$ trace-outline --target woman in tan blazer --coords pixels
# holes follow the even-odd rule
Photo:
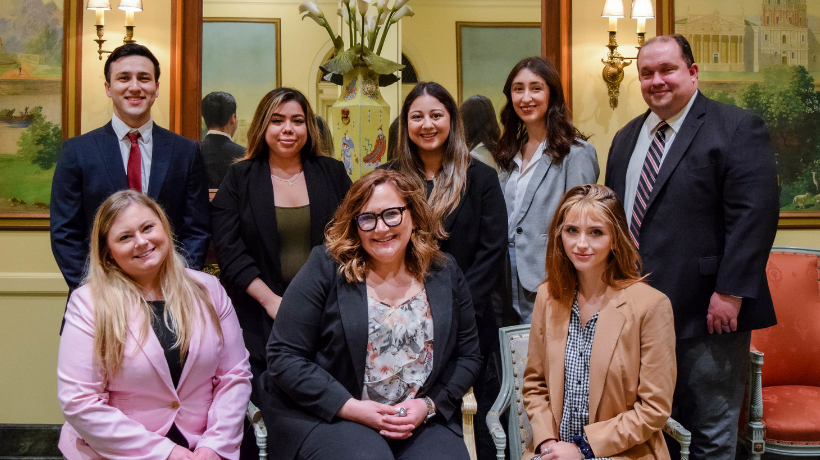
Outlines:
[[[623,207],[611,189],[594,184],[574,187],[563,198],[550,225],[546,265],[547,279],[538,291],[530,336],[528,360],[525,372],[523,394],[533,432],[533,441],[522,459],[573,460],[588,458],[637,459],[670,459],[661,430],[670,414],[676,374],[674,321],[670,302],[662,293],[641,282],[639,255],[631,241]]]

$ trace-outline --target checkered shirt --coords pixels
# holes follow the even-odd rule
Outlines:
[[[591,354],[598,316],[598,312],[587,322],[586,327],[582,326],[576,292],[576,297],[573,302],[566,346],[563,413],[559,431],[560,440],[566,442],[573,443],[573,435],[583,435],[585,439],[584,427],[589,424],[589,375]]]

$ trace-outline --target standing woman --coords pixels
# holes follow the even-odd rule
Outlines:
[[[461,104],[460,110],[465,132],[465,139],[471,156],[498,171],[496,158],[498,154],[498,143],[501,133],[493,104],[486,96],[477,95],[469,98]]]
[[[266,368],[265,346],[284,291],[307,259],[312,248],[323,243],[323,230],[351,185],[342,163],[335,159],[322,156],[325,152],[314,114],[306,98],[296,89],[278,88],[265,95],[257,108],[248,133],[249,145],[245,157],[229,167],[225,178],[212,202],[212,226],[221,280],[232,299],[242,327],[254,377],[258,377]]]
[[[501,113],[503,132],[499,145],[498,165],[501,171],[500,177],[507,208],[512,304],[521,324],[530,324],[538,285],[543,281],[547,241],[547,228],[558,204],[565,192],[575,186],[598,182],[599,168],[596,150],[574,126],[569,118],[559,74],[551,63],[542,57],[524,58],[514,67],[507,78],[503,91],[508,100]]]

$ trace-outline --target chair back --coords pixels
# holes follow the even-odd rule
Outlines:
[[[525,407],[522,393],[524,372],[527,362],[530,325],[518,325],[501,328],[499,332],[501,350],[502,372],[502,393],[507,393],[511,396],[508,425],[508,443],[510,451],[510,459],[520,459],[526,447],[532,440],[532,431]]]
[[[762,387],[786,385],[820,386],[820,368],[817,364],[820,360],[820,250],[782,247],[774,247],[771,251],[766,270],[769,285],[777,317],[777,325],[766,329],[752,331],[752,347],[765,355],[762,375]]]

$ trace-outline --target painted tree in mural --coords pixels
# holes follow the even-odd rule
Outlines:
[[[813,84],[814,80],[804,66],[774,66],[761,70],[764,78],[762,82],[752,84],[740,92],[740,99],[742,106],[762,117],[768,127],[772,142],[777,155],[779,177],[782,189],[780,199],[781,208],[793,203],[795,197],[806,194],[817,195],[816,177],[820,174],[820,93],[816,92]]]
[[[32,123],[25,130],[18,141],[18,155],[30,163],[38,166],[44,170],[49,169],[55,166],[61,147],[61,131],[60,127],[46,120],[42,113],[42,107],[37,106],[31,112],[34,118]]]

